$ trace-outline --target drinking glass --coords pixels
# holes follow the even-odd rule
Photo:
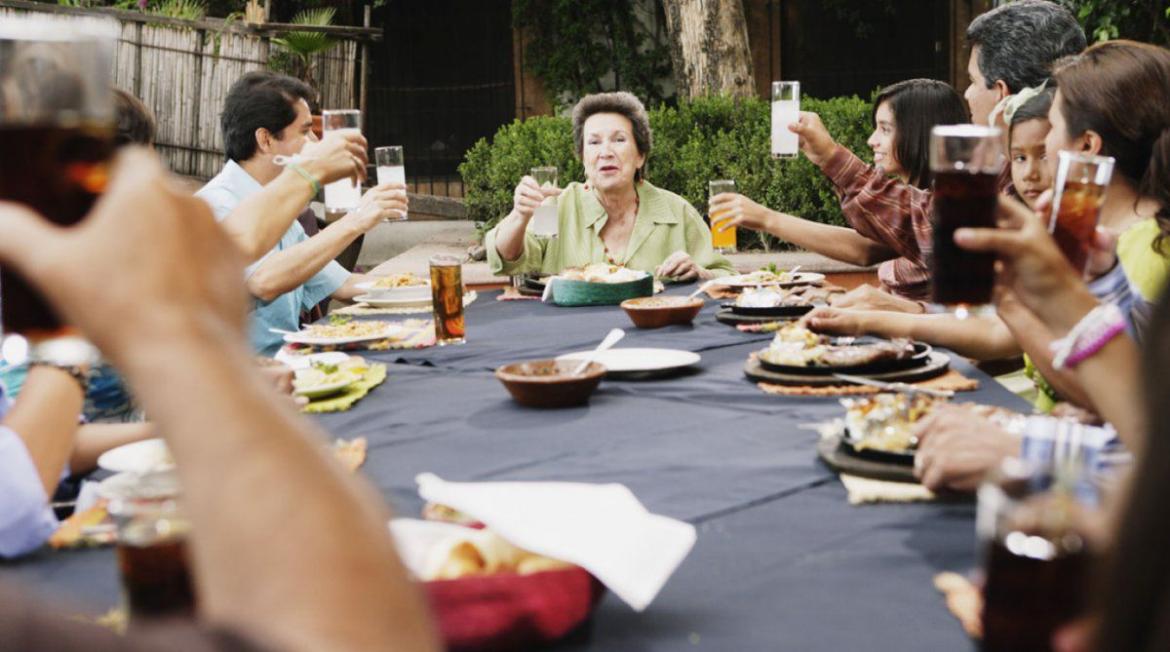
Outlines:
[[[558,222],[557,201],[555,197],[547,197],[536,210],[529,227],[530,231],[537,236],[546,237],[556,237],[558,233]],[[554,166],[531,167],[530,174],[542,188],[558,188],[558,169]]]
[[[956,229],[967,227],[993,228],[996,223],[995,217],[998,192],[998,176],[1004,164],[1004,158],[1001,131],[996,128],[974,125],[934,126],[930,141],[930,163],[934,181],[933,213],[932,217],[933,251],[931,258],[932,301],[954,310],[956,317],[967,317],[972,311],[984,312],[991,300],[994,283],[994,254],[966,251],[954,244],[953,236]]]
[[[1089,538],[1100,516],[1098,487],[1086,465],[1077,459],[1052,466],[1012,458],[1004,461],[981,486],[978,493],[977,528],[984,560],[983,650],[991,652],[1050,650],[1053,632],[1084,613],[1090,573],[1095,562],[1093,539]]]
[[[360,182],[350,178],[345,178],[325,185],[325,209],[327,213],[345,213],[351,211],[359,206],[362,195]],[[336,131],[350,131],[360,133],[361,129],[361,114],[359,110],[345,109],[343,110],[326,110],[322,112],[323,133],[328,133]]]
[[[1053,211],[1049,228],[1055,240],[1074,269],[1083,275],[1087,264],[1101,207],[1112,173],[1115,161],[1112,157],[1097,156],[1060,150],[1054,186]]]
[[[85,216],[106,186],[113,146],[114,116],[113,96],[110,90],[116,42],[120,32],[116,22],[92,19],[63,22],[8,15],[0,23],[0,170],[0,200],[22,203],[57,225],[74,225]],[[7,336],[3,348],[5,357],[14,365],[32,356],[69,364],[96,362],[97,351],[83,339],[32,286],[9,266],[0,267],[0,286],[3,294],[0,332]]]
[[[799,151],[799,137],[787,128],[799,120],[800,102],[800,83],[796,81],[774,81],[772,85],[771,126],[771,153],[773,159],[788,159],[795,158]]]
[[[709,216],[713,249],[720,253],[735,253],[737,246],[737,230],[735,226],[731,226],[721,232],[717,227],[728,217],[724,212],[716,213],[709,211]],[[736,192],[735,180],[711,180],[709,184],[709,200],[720,193],[732,193]]]
[[[397,183],[405,185],[406,181],[404,162],[404,152],[402,146],[383,146],[375,149],[375,156],[378,184]],[[407,220],[405,212],[401,217],[391,218],[399,221]]]
[[[196,597],[191,579],[187,542],[190,526],[180,507],[178,481],[173,471],[144,474],[132,487],[119,490],[121,494],[109,501],[109,510],[117,527],[118,539],[116,554],[122,583],[124,600],[132,625],[158,618],[181,617],[191,618],[195,615]]]
[[[461,278],[461,270],[462,260],[457,256],[441,254],[430,258],[429,263],[431,280],[433,315],[437,343],[441,346],[451,344],[461,344],[465,342],[465,328],[463,304],[463,290]]]

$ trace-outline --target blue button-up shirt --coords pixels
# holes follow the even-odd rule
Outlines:
[[[0,558],[14,557],[31,551],[41,546],[57,527],[58,522],[50,506],[34,462],[20,437],[9,428],[0,425]],[[0,384],[0,422],[8,411],[8,401]]]
[[[278,351],[282,343],[281,335],[270,332],[272,328],[291,331],[298,331],[301,312],[312,308],[338,290],[351,274],[335,261],[331,261],[304,284],[270,301],[255,300],[250,327],[250,337],[253,347],[262,354],[271,355]],[[229,160],[219,174],[195,194],[211,206],[217,220],[222,221],[246,198],[262,189],[262,185],[234,161]],[[246,269],[246,279],[273,253],[290,248],[308,239],[303,227],[294,220],[275,248]]]

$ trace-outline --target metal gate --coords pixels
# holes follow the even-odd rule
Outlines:
[[[368,123],[365,130],[371,146],[404,145],[408,180],[412,191],[445,196],[462,196],[462,183],[456,170],[466,151],[480,138],[491,136],[502,125],[514,119],[515,103],[510,0],[391,0],[373,13],[373,25],[384,28],[384,40],[371,46],[368,83]]]

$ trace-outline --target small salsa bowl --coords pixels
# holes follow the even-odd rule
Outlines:
[[[625,300],[620,305],[634,323],[636,327],[646,329],[659,328],[670,325],[682,325],[691,323],[702,309],[704,302],[701,298],[690,298],[679,296],[659,296],[655,297],[645,297]]]
[[[572,375],[573,370],[579,365],[579,361],[544,359],[507,364],[496,369],[495,376],[501,381],[517,403],[530,407],[543,408],[558,408],[585,405],[605,374],[605,366],[591,361],[580,374]]]

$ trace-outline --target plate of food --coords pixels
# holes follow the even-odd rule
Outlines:
[[[717,284],[734,288],[743,288],[763,286],[792,287],[803,285],[816,285],[824,282],[825,276],[819,273],[790,271],[781,269],[772,264],[753,272],[725,277],[717,280]]]
[[[651,348],[612,348],[602,352],[588,351],[581,351],[558,356],[556,360],[581,360],[588,359],[599,363],[607,369],[607,378],[648,378],[678,373],[696,365],[702,359],[699,354],[682,350]]]
[[[786,288],[778,286],[747,287],[736,297],[735,301],[723,305],[734,314],[755,317],[794,317],[803,315],[820,305],[828,305],[833,294],[841,293],[838,289],[813,286]]]
[[[119,446],[104,453],[99,457],[97,463],[100,468],[116,473],[130,472],[140,474],[174,468],[174,463],[169,450],[164,440],[160,438],[152,438]]]
[[[756,353],[761,365],[765,370],[783,374],[796,375],[867,374],[884,373],[925,365],[930,359],[932,350],[929,345],[904,339],[886,340],[850,340],[845,342],[812,332],[801,326],[793,324],[778,330],[769,347]]]
[[[842,399],[841,404],[846,410],[840,444],[849,452],[860,457],[881,461],[912,466],[918,442],[913,433],[916,423],[927,415],[942,400],[919,393],[880,393],[868,397]]]
[[[312,400],[336,394],[344,390],[362,378],[362,374],[347,366],[317,363],[308,368],[296,370],[293,382],[294,393]]]
[[[355,287],[365,292],[365,296],[384,299],[396,298],[401,299],[430,300],[431,294],[429,280],[408,272],[378,277],[372,281],[360,283]]]
[[[299,332],[285,334],[283,339],[286,343],[318,346],[339,345],[367,342],[396,337],[402,333],[402,327],[393,323],[381,321],[366,321],[342,318],[331,318],[329,323],[308,325]]]
[[[355,297],[354,301],[376,308],[424,308],[432,305],[432,297],[430,288],[426,286],[424,296],[406,296],[371,294],[365,294]]]
[[[646,272],[608,263],[595,263],[579,268],[567,268],[549,281],[553,301],[561,306],[616,305],[627,299],[653,295],[654,289],[654,278]]]

